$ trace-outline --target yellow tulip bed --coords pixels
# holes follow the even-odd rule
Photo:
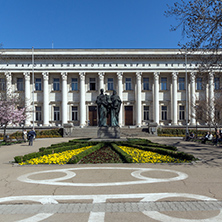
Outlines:
[[[72,150],[68,150],[60,153],[56,153],[42,156],[37,158],[33,158],[24,162],[18,164],[21,165],[25,165],[29,164],[33,165],[42,164],[60,164],[58,165],[66,164],[70,159],[71,158],[76,155],[92,147],[93,146],[88,146],[81,148]]]
[[[131,156],[132,156],[133,160],[133,162],[138,163],[179,163],[188,162],[185,160],[180,160],[167,155],[162,155],[154,152],[148,151],[144,151],[136,148],[124,146],[118,146],[118,147]]]

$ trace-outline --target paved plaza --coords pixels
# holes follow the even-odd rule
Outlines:
[[[1,164],[0,191],[0,221],[35,222],[39,221],[52,222],[62,221],[101,222],[125,221],[129,222],[133,221],[194,222],[209,222],[222,221],[222,147],[216,147],[211,145],[207,145],[184,141],[180,138],[170,138],[152,137],[147,138],[155,142],[177,146],[180,151],[192,154],[200,160],[198,162],[187,164],[98,164],[94,165],[90,164],[63,165],[19,166],[12,163],[14,156],[21,155],[36,151],[41,147],[45,147],[51,144],[61,142],[68,141],[70,138],[41,139],[37,139],[32,147],[27,144],[23,144],[1,147],[0,164]]]

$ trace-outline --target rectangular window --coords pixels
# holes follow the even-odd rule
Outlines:
[[[55,106],[54,109],[54,121],[59,121],[60,119],[60,110],[58,106]]]
[[[72,121],[77,121],[78,119],[78,107],[76,106],[72,106]]]
[[[215,90],[219,90],[220,88],[220,78],[219,77],[215,77],[214,80],[214,84]]]
[[[5,79],[4,78],[0,78],[0,91],[5,91],[5,85],[6,87]]]
[[[41,117],[41,106],[37,106],[35,107],[36,113],[36,121],[41,121],[42,120]]]
[[[149,120],[149,106],[144,106],[144,120]]]
[[[196,90],[202,90],[202,78],[198,77],[197,79],[196,77]]]
[[[126,78],[126,90],[132,90],[132,87],[131,78]]]
[[[165,77],[161,77],[161,90],[167,90],[167,78]]]
[[[185,118],[185,106],[179,106],[179,118],[180,120],[184,120]]]
[[[35,90],[37,91],[41,91],[42,89],[42,83],[41,78],[36,78],[35,81]]]
[[[96,78],[90,78],[90,90],[96,90]]]
[[[185,78],[183,77],[179,77],[179,90],[185,90]]]
[[[167,106],[162,106],[162,120],[167,120]]]
[[[143,79],[143,90],[149,90],[149,78],[145,77]]]
[[[217,109],[216,107],[215,110],[215,118],[216,120],[220,120],[220,113]]]
[[[17,78],[17,90],[19,91],[23,91],[24,90],[23,85],[23,78]]]
[[[114,83],[113,78],[108,78],[108,90],[114,90]]]
[[[59,91],[60,89],[60,79],[58,78],[54,78],[53,81],[53,90],[55,91]]]
[[[71,83],[71,90],[73,91],[77,91],[78,89],[78,79],[76,78],[72,78]]]

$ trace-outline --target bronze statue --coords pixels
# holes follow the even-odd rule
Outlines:
[[[111,120],[111,126],[119,126],[119,115],[121,104],[122,102],[120,98],[117,94],[115,90],[113,90],[113,94],[110,99],[111,101],[111,106],[110,104],[111,108],[110,110]]]
[[[100,91],[101,93],[98,97],[97,95],[96,103],[98,106],[98,112],[99,120],[98,125],[101,127],[107,126],[107,122],[108,106],[108,96],[106,95],[104,95],[104,89],[102,89]]]
[[[108,95],[104,95],[104,91],[102,88],[100,91],[101,93],[98,97],[97,95],[96,103],[98,106],[98,113],[99,119],[98,126],[101,127],[106,127],[107,125],[107,117],[109,113],[111,117],[111,126],[119,126],[119,122],[118,124],[119,118],[119,113],[122,101],[121,101],[119,96],[117,95],[115,90],[113,90],[113,95],[109,97]]]

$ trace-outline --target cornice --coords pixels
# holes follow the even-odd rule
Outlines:
[[[91,59],[118,60],[128,59],[141,60],[170,59],[184,59],[184,54],[178,49],[34,49],[34,56],[35,60],[48,59],[48,60],[52,59],[59,60],[81,60],[79,59],[87,60]],[[0,49],[0,55],[1,59],[11,59],[30,60],[32,56],[32,49]],[[189,55],[188,59],[189,58],[195,55]]]

